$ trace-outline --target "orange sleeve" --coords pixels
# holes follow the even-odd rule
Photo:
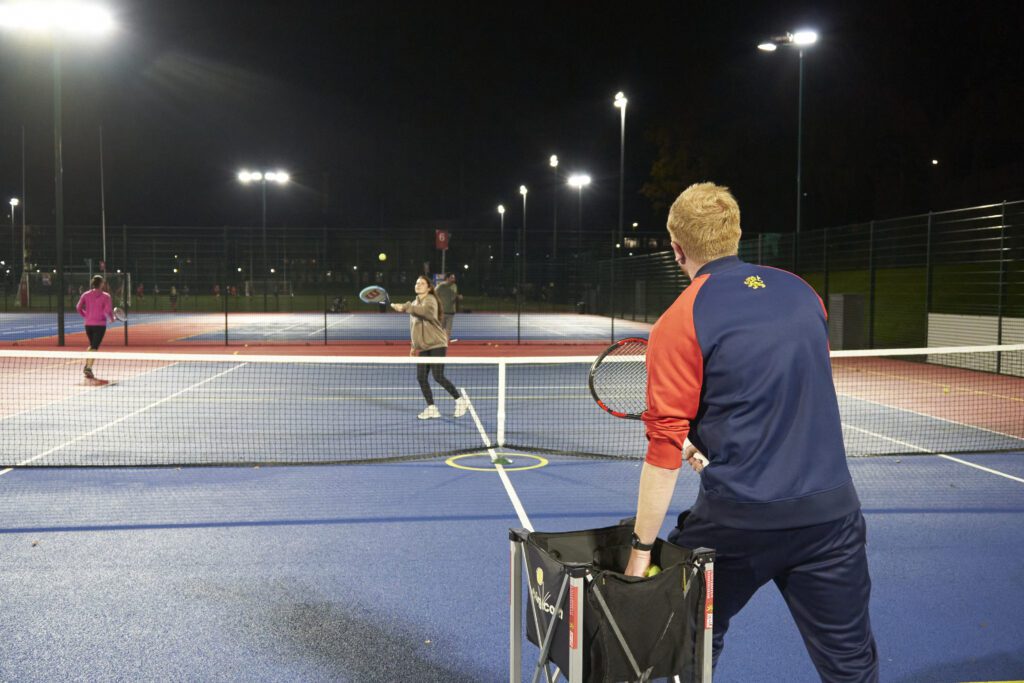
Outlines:
[[[665,469],[678,469],[682,462],[682,448],[690,428],[690,421],[697,415],[703,379],[703,358],[696,334],[693,317],[693,305],[700,288],[707,279],[706,275],[695,279],[658,322],[652,331],[647,352],[647,409],[643,415],[648,441],[646,462]]]

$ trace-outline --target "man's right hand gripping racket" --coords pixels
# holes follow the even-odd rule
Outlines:
[[[596,358],[590,369],[588,381],[589,389],[598,406],[613,416],[621,418],[639,420],[646,409],[647,387],[647,373],[646,362],[647,340],[640,338],[626,338],[614,343]],[[704,466],[708,464],[707,458],[698,451],[692,456]],[[684,452],[691,444],[687,439],[684,444]]]

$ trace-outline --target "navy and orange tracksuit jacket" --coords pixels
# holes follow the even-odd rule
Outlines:
[[[669,469],[680,468],[682,443],[687,437],[711,462],[701,473],[701,487],[691,512],[698,517],[737,529],[781,529],[808,526],[835,520],[858,510],[860,505],[847,465],[829,355],[826,314],[820,298],[804,280],[786,271],[749,264],[732,255],[707,263],[651,330],[648,352],[648,409],[643,415],[648,439],[647,463]]]

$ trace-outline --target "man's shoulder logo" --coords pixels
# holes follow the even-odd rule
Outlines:
[[[744,284],[748,287],[752,289],[757,289],[766,288],[766,285],[759,276],[749,276],[744,280]]]

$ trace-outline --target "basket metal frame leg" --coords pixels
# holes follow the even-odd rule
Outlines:
[[[510,570],[509,633],[509,683],[522,683],[522,645],[521,641],[522,627],[522,563],[523,547],[520,541],[510,539]]]

